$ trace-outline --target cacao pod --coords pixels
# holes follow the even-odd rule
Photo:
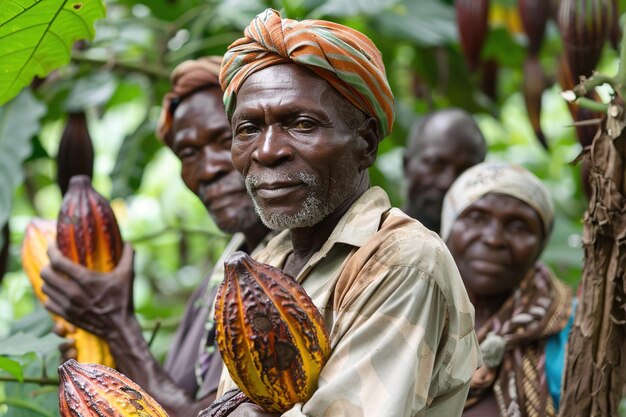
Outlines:
[[[550,12],[550,4],[545,0],[518,0],[518,9],[524,30],[528,39],[528,49],[531,55],[537,54],[540,49]]]
[[[620,20],[620,16],[619,5],[617,0],[612,0],[611,6],[612,6],[610,15],[611,21],[611,26],[609,32],[609,39],[612,46],[618,53],[620,49],[620,45],[622,37],[622,29]]]
[[[57,369],[60,380],[59,393],[59,408],[61,417],[167,417],[167,413],[157,402],[138,385],[120,372],[105,366],[97,364],[81,364],[74,360],[68,360]]]
[[[66,193],[71,177],[78,175],[85,175],[91,178],[93,173],[94,159],[94,152],[92,140],[89,133],[86,116],[84,112],[69,113],[67,122],[60,141],[56,160],[57,166],[57,182],[63,195]]]
[[[545,77],[540,62],[536,56],[530,55],[525,59],[524,68],[523,94],[528,116],[532,127],[538,140],[545,149],[548,149],[548,145],[540,123],[542,95],[546,85]]]
[[[298,283],[279,269],[256,261],[243,252],[234,252],[225,262],[225,277],[218,290],[215,306],[216,337],[222,358],[233,380],[250,399],[267,411],[283,412],[289,409],[296,403],[308,400],[317,387],[318,376],[330,352],[330,343],[322,316],[308,295]]]
[[[461,45],[468,67],[471,71],[475,70],[479,65],[481,51],[488,32],[489,0],[455,0],[456,20]]]
[[[575,80],[582,76],[590,76],[599,61],[602,49],[608,38],[610,27],[610,18],[609,14],[612,8],[608,0],[562,0],[559,10],[558,24],[562,39],[566,58]]]
[[[26,227],[21,253],[23,269],[32,285],[35,296],[44,305],[48,297],[42,292],[43,282],[40,274],[42,269],[49,263],[47,252],[49,243],[56,238],[57,226],[55,221],[35,218]],[[114,360],[108,352],[108,347],[102,339],[83,329],[77,328],[58,315],[52,314],[53,321],[57,332],[74,341],[78,359],[85,361],[97,362],[110,366],[114,365]]]
[[[123,244],[119,228],[113,211],[107,200],[93,189],[89,177],[82,175],[78,175],[71,178],[68,190],[63,199],[57,222],[57,231],[56,242],[59,249],[67,258],[94,271],[101,272],[109,272],[115,268],[121,256]],[[98,363],[108,366],[114,366],[107,344],[101,337],[88,333],[92,337],[76,339],[77,361],[87,363]]]

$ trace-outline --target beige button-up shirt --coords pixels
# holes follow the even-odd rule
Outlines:
[[[474,330],[474,312],[455,264],[447,248],[438,236],[391,205],[386,194],[381,188],[373,187],[361,196],[339,222],[326,243],[309,261],[296,278],[311,297],[323,315],[330,331],[332,352],[320,375],[318,388],[307,402],[296,406],[284,413],[283,417],[305,416],[314,417],[393,417],[426,416],[456,417],[461,415],[469,387],[469,380],[480,363],[479,348]],[[292,249],[289,231],[284,231],[269,242],[268,246],[255,257],[259,261],[281,268]],[[224,371],[218,395],[235,386],[228,373]]]

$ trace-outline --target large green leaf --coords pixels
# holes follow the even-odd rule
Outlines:
[[[29,89],[23,91],[20,95],[6,105],[0,107],[0,179],[0,227],[6,223],[11,209],[13,193],[16,186],[22,182],[23,178],[22,162],[32,154],[31,138],[39,131],[39,121],[45,112],[45,106],[36,100]]]
[[[30,333],[24,333],[20,332],[5,338],[0,338],[0,355],[7,356],[21,356],[30,353],[35,353],[43,356],[47,356],[57,352],[60,344],[66,342],[67,340],[52,333],[47,334],[41,338]]]
[[[23,381],[23,372],[22,367],[20,363],[5,356],[0,356],[0,369],[4,370],[12,375],[19,381]]]
[[[93,39],[95,32],[93,25],[95,20],[105,16],[105,8],[102,0],[0,0],[0,106],[18,94],[23,87],[29,84],[34,76],[44,77],[51,71],[68,63],[71,57],[71,49],[74,42],[83,39]]]

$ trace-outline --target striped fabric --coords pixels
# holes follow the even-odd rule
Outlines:
[[[182,99],[199,90],[214,86],[219,87],[219,81],[218,77],[222,60],[222,56],[209,56],[193,60],[186,60],[175,67],[170,76],[170,81],[173,89],[165,95],[162,102],[162,108],[156,131],[156,136],[166,143],[171,142],[169,136],[173,117],[172,104],[178,102]]]
[[[380,52],[368,37],[353,29],[333,22],[318,20],[302,20],[282,19],[277,10],[267,9],[252,20],[244,32],[244,36],[230,45],[225,55],[220,75],[220,82],[224,93],[224,102],[228,115],[233,113],[236,95],[243,82],[252,74],[269,66],[286,63],[295,63],[307,67],[328,82],[344,97],[366,114],[376,118],[380,125],[381,138],[387,136],[391,130],[394,118],[394,99],[386,77],[385,69]]]

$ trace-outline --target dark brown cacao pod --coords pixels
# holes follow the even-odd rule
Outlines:
[[[93,175],[94,157],[94,152],[92,140],[88,130],[86,116],[84,112],[78,112],[74,113],[70,113],[63,133],[60,142],[56,160],[57,164],[57,182],[64,196],[68,188],[71,177],[77,175],[87,175],[90,179]]]
[[[542,95],[546,85],[545,75],[538,59],[535,55],[529,55],[524,62],[524,69],[523,94],[528,116],[536,136],[539,141],[544,148],[548,150],[548,145],[544,134],[542,130],[540,122]]]
[[[468,67],[472,71],[476,69],[480,61],[481,52],[488,30],[488,26],[489,0],[455,0],[456,19],[460,42]]]
[[[611,0],[562,0],[559,10],[558,25],[562,38],[566,58],[576,81],[581,76],[590,76],[598,63],[603,47],[608,38],[610,27],[610,13],[612,9]]]
[[[550,12],[550,4],[545,0],[518,0],[518,10],[524,30],[528,39],[528,49],[531,54],[537,54],[540,49]]]

